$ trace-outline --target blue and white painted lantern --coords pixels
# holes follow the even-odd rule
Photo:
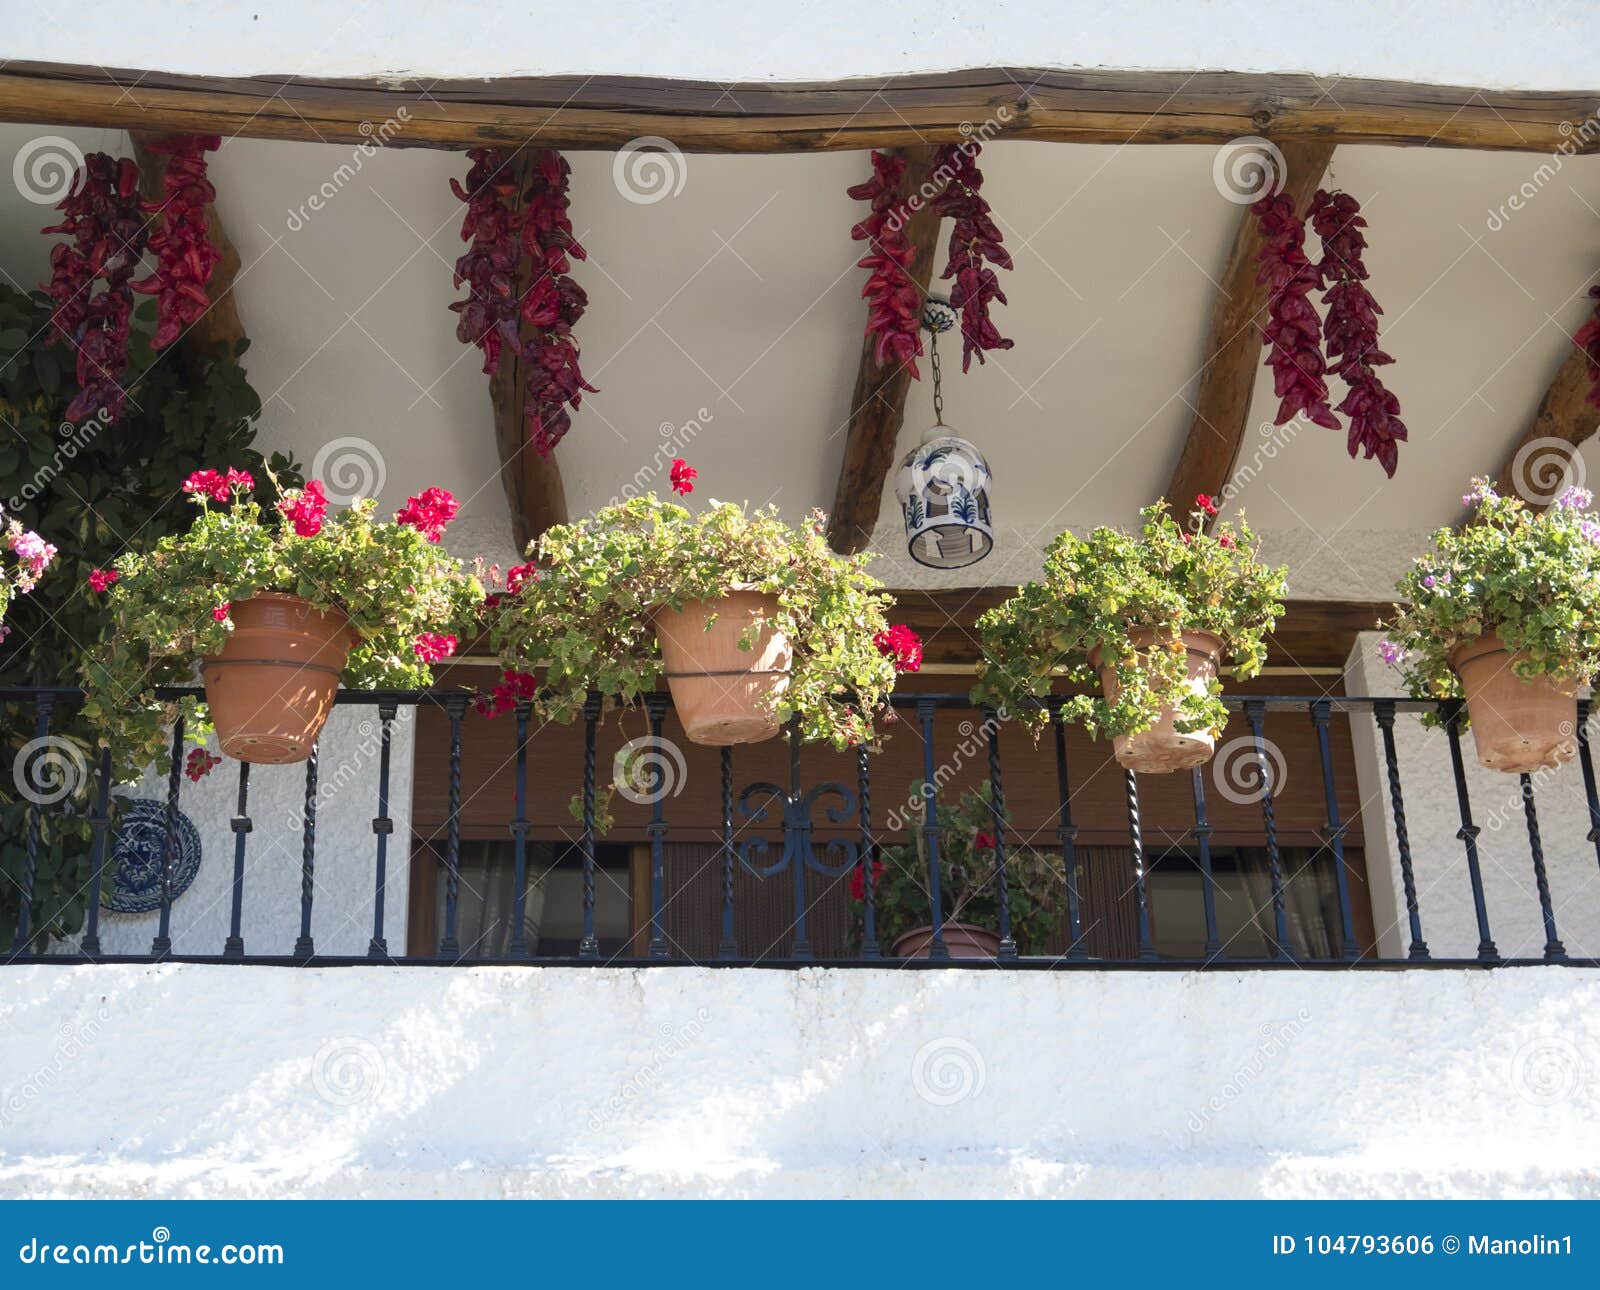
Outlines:
[[[990,504],[991,475],[987,462],[975,446],[942,423],[936,423],[902,462],[896,480],[896,492],[902,508],[910,556],[919,563],[932,568],[953,569],[973,565],[987,556],[994,546]]]

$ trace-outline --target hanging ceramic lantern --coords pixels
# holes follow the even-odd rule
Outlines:
[[[933,334],[930,349],[935,422],[902,462],[896,478],[896,490],[905,523],[909,553],[920,565],[950,570],[972,565],[986,557],[994,545],[990,506],[990,472],[987,462],[975,446],[943,422],[940,362],[937,346],[938,336],[955,325],[956,317],[948,302],[930,297],[923,311],[923,326]]]

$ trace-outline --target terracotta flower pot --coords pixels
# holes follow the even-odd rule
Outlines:
[[[1462,683],[1471,730],[1481,766],[1506,773],[1521,773],[1559,766],[1578,752],[1576,687],[1565,688],[1552,677],[1523,678],[1515,673],[1512,665],[1524,655],[1509,650],[1493,632],[1452,648],[1448,661]]]
[[[343,612],[318,610],[299,597],[266,591],[230,607],[234,628],[221,654],[204,659],[202,667],[207,702],[224,754],[254,764],[284,764],[305,761],[332,709],[342,671],[355,637]]]
[[[1164,705],[1156,723],[1146,731],[1113,737],[1114,755],[1119,764],[1140,773],[1165,773],[1192,768],[1209,760],[1214,750],[1214,738],[1208,731],[1181,732],[1176,729],[1174,708]],[[1224,641],[1205,631],[1183,631],[1180,637],[1186,652],[1187,688],[1197,696],[1205,695],[1211,682],[1218,676]],[[1165,646],[1165,637],[1153,629],[1134,629],[1129,636],[1136,650],[1143,654]],[[1101,665],[1097,650],[1089,662],[1099,669],[1103,691],[1108,702],[1115,702],[1119,690],[1114,667]]]
[[[679,610],[663,608],[654,615],[665,673],[679,718],[690,741],[719,746],[759,742],[777,735],[780,724],[773,712],[774,700],[788,689],[793,652],[786,634],[767,626],[759,631],[750,650],[740,649],[739,641],[754,619],[775,615],[778,605],[774,595],[736,589],[717,601],[688,602]]]
[[[1000,946],[999,934],[980,926],[955,921],[943,923],[943,938],[951,958],[995,958]],[[931,925],[924,925],[907,931],[896,938],[890,950],[891,957],[904,958],[929,958],[933,941],[933,929]]]

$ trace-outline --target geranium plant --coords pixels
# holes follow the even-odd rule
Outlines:
[[[0,506],[0,641],[4,640],[9,631],[4,622],[7,608],[13,596],[30,594],[57,554],[57,548],[43,539],[39,534],[24,527],[19,519],[5,520],[4,508]]]
[[[433,683],[432,664],[454,652],[459,624],[470,619],[483,593],[477,581],[437,545],[455,502],[439,489],[411,498],[393,522],[375,520],[376,502],[366,498],[332,514],[320,481],[280,491],[276,505],[262,505],[248,471],[195,471],[182,486],[199,511],[188,530],[162,538],[144,553],[129,553],[89,575],[89,595],[103,598],[112,623],[104,644],[84,662],[85,712],[124,770],[134,773],[163,754],[165,726],[182,710],[197,736],[207,729],[203,706],[188,698],[179,705],[156,700],[156,687],[193,684],[198,660],[220,653],[232,631],[231,607],[266,591],[296,595],[318,610],[342,610],[357,636],[342,682],[356,688],[421,688]]]
[[[1431,698],[1459,697],[1463,690],[1449,660],[1454,648],[1493,631],[1516,656],[1512,668],[1521,678],[1549,677],[1570,692],[1600,672],[1600,521],[1593,511],[1590,491],[1570,487],[1547,512],[1540,513],[1514,497],[1501,497],[1484,479],[1475,479],[1463,501],[1474,508],[1474,522],[1436,532],[1429,551],[1418,558],[1396,587],[1402,601],[1379,646],[1384,660],[1402,671],[1413,696]]]
[[[1116,670],[1116,698],[1084,692],[1064,701],[1068,717],[1083,721],[1094,735],[1127,735],[1152,728],[1164,707],[1173,709],[1177,731],[1219,733],[1227,718],[1216,681],[1201,695],[1188,685],[1182,631],[1203,631],[1220,638],[1237,679],[1256,676],[1265,660],[1265,640],[1283,609],[1287,570],[1261,562],[1258,542],[1242,514],[1210,531],[1180,528],[1164,500],[1144,509],[1140,535],[1108,527],[1096,528],[1086,539],[1064,531],[1047,550],[1043,577],[978,619],[983,655],[973,699],[1040,727],[1048,714],[1033,701],[1048,695],[1061,669],[1071,681],[1099,686],[1099,662]],[[1195,519],[1216,515],[1216,504],[1204,493],[1196,499]],[[1154,648],[1135,639],[1153,632]]]
[[[580,712],[591,690],[613,703],[629,705],[662,683],[661,657],[653,616],[658,610],[718,599],[737,589],[767,593],[776,598],[775,616],[753,623],[742,636],[739,648],[751,649],[754,636],[767,625],[787,633],[793,650],[792,671],[774,710],[780,721],[798,715],[803,738],[843,747],[868,741],[899,670],[912,670],[913,639],[891,636],[885,613],[892,602],[864,570],[865,556],[840,556],[827,546],[820,512],[795,529],[780,519],[775,508],[748,510],[736,503],[716,503],[698,515],[652,493],[607,507],[576,523],[551,527],[529,550],[530,562],[508,571],[506,587],[490,614],[491,640],[506,670],[500,709],[518,698],[531,699],[543,717],[567,722]],[[673,484],[681,492],[692,492],[692,468],[676,463]],[[536,668],[543,674],[537,690],[531,679]]]
[[[939,805],[941,913],[946,924],[958,921],[999,933],[999,873],[990,787],[963,792],[956,803]],[[929,804],[921,780],[913,785],[910,800],[914,807],[905,828],[905,841],[881,846],[873,862],[874,927],[879,943],[887,953],[900,935],[931,923],[927,842],[923,829]],[[1059,921],[1061,878],[1048,855],[1007,838],[1006,873],[1011,932],[1021,954],[1038,954]],[[858,949],[863,940],[867,874],[860,866],[851,876],[851,941]]]

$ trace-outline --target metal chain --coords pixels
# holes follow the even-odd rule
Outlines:
[[[943,404],[941,380],[941,367],[938,346],[938,332],[930,332],[930,363],[932,375],[933,397],[936,425],[943,425]]]

